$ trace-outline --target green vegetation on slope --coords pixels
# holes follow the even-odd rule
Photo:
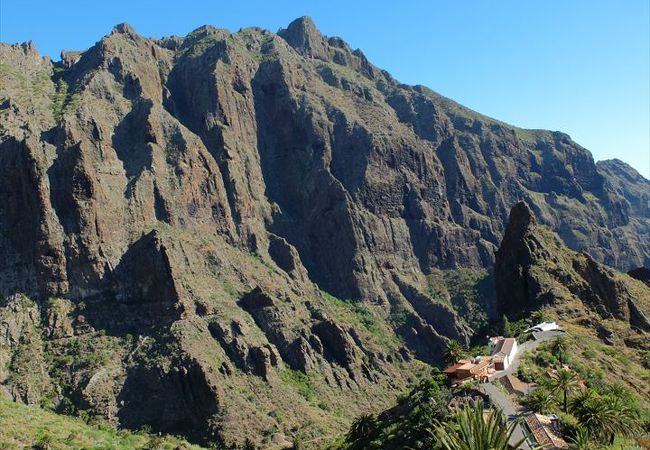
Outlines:
[[[482,330],[486,326],[488,319],[493,313],[492,309],[495,304],[494,287],[494,276],[486,270],[466,269],[461,268],[450,270],[434,270],[427,278],[426,295],[436,302],[449,305],[458,313],[458,317],[474,331]],[[485,336],[485,332],[481,332],[481,337]]]
[[[422,381],[405,396],[400,397],[396,405],[377,416],[366,414],[359,417],[354,421],[347,435],[329,449],[332,450],[354,450],[369,449],[396,450],[405,448],[420,449],[429,448],[436,441],[432,432],[436,423],[448,420],[450,416],[450,412],[447,406],[451,398],[451,393],[443,384],[444,377],[435,374],[432,378]]]
[[[55,84],[55,91],[52,97],[52,111],[55,122],[59,122],[65,112],[75,109],[80,100],[80,95],[77,93],[69,90],[69,86],[62,76],[62,69],[55,67],[54,70],[53,80]]]
[[[392,330],[385,326],[382,321],[377,319],[369,307],[361,303],[348,300],[342,300],[322,290],[320,292],[324,298],[332,308],[337,318],[342,319],[346,323],[362,327],[372,335],[376,342],[386,348],[395,348],[402,344],[398,336],[394,334]]]
[[[584,336],[566,336],[543,344],[534,352],[526,355],[518,371],[519,378],[536,383],[540,386],[529,396],[521,400],[524,405],[536,412],[558,414],[569,438],[576,439],[585,433],[591,440],[601,444],[613,443],[615,437],[630,438],[650,428],[650,410],[647,396],[641,388],[646,383],[635,379],[641,369],[624,351],[603,345]]]
[[[110,426],[102,423],[90,424],[80,419],[55,414],[35,406],[29,406],[0,399],[0,449],[6,450],[13,449],[35,448],[57,450],[90,448],[95,449],[130,450],[134,449],[171,450],[181,447],[190,450],[201,450],[198,446],[192,445],[177,437],[152,435],[145,432],[133,432],[117,430]]]
[[[488,319],[490,305],[494,304],[494,278],[488,272],[469,269],[457,269],[444,271],[444,279],[447,290],[450,296],[453,307],[471,328],[476,330],[486,323]]]

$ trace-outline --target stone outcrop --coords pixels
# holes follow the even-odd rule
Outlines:
[[[634,278],[643,282],[647,285],[650,286],[650,268],[641,267],[630,270],[627,274],[633,278]]]
[[[586,309],[594,312],[602,320],[613,320],[625,323],[627,330],[636,329],[642,333],[650,331],[650,287],[635,279],[597,262],[589,254],[569,250],[554,232],[538,223],[528,205],[522,201],[512,208],[504,237],[496,256],[495,270],[498,308],[500,313],[513,317],[519,317],[544,305],[558,305],[578,301]],[[598,329],[600,337],[611,345],[615,340],[613,332],[607,329],[603,323],[595,323],[594,328]]]

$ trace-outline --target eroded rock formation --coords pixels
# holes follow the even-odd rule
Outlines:
[[[609,324],[618,328],[630,338],[636,329],[639,335],[627,341],[643,347],[650,345],[647,334],[650,330],[650,287],[628,275],[597,262],[589,254],[569,250],[558,236],[546,227],[538,223],[528,205],[520,201],[512,208],[506,232],[496,256],[495,270],[498,308],[500,313],[513,317],[520,317],[543,306],[561,307],[565,305],[572,305],[574,313],[580,315],[586,310],[585,317],[591,311],[591,326],[598,330],[602,339],[611,344],[615,342],[614,333],[605,327]]]

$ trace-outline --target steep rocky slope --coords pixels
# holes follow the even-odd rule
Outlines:
[[[475,113],[423,87],[403,86],[339,38],[323,37],[308,18],[300,18],[276,34],[253,27],[233,33],[206,25],[181,38],[146,39],[123,23],[85,52],[64,52],[59,63],[40,57],[32,44],[0,45],[0,342],[0,380],[12,398],[50,404],[70,412],[85,410],[130,428],[150,424],[154,429],[184,434],[197,441],[263,436],[268,442],[304,432],[312,436],[343,428],[358,411],[383,407],[423,367],[419,361],[438,363],[448,337],[467,344],[472,333],[469,321],[459,317],[452,287],[441,284],[454,271],[490,268],[510,205],[523,198],[569,245],[624,270],[650,263],[650,183],[621,162],[594,163],[589,153],[562,133],[515,128]]]
[[[589,254],[569,250],[554,232],[537,222],[529,207],[523,201],[513,206],[503,241],[496,255],[495,269],[498,311],[511,317],[520,317],[531,311],[547,306],[559,313],[562,319],[596,331],[602,340],[611,345],[619,344],[646,350],[650,349],[650,287],[641,281],[597,262]]]

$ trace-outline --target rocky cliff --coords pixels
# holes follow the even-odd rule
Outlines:
[[[13,398],[98,414],[129,428],[146,424],[202,441],[241,437],[244,432],[270,437],[299,433],[310,420],[322,424],[310,434],[343,428],[358,410],[383,407],[420,367],[419,361],[440,363],[441,349],[450,337],[467,344],[472,333],[441,273],[490,268],[511,205],[522,199],[571,247],[622,270],[650,264],[650,183],[620,161],[595,164],[590,154],[561,132],[519,129],[475,113],[423,87],[402,85],[340,39],[324,37],[306,17],[275,33],[253,27],[234,33],[204,25],[185,37],[145,38],[123,23],[85,52],[63,52],[60,63],[41,57],[32,44],[0,45],[0,270],[2,383]]]
[[[641,281],[599,263],[586,253],[573,251],[567,248],[558,236],[546,227],[538,223],[527,204],[519,201],[511,210],[509,221],[502,243],[496,254],[495,269],[498,311],[511,317],[520,317],[531,311],[547,306],[559,311],[562,321],[571,321],[595,330],[606,343],[613,345],[618,342],[635,347],[650,349],[650,287]]]

